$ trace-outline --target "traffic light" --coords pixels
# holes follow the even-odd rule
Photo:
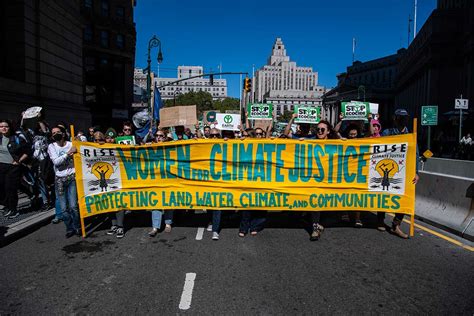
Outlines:
[[[244,80],[244,91],[246,92],[250,92],[251,90],[251,79],[247,77]]]
[[[212,74],[209,76],[210,81],[210,85],[212,86],[214,82],[214,78]]]

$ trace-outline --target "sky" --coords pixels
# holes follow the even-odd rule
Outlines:
[[[137,33],[136,52],[136,67],[146,68],[148,40],[155,34],[162,42],[163,60],[160,66],[160,77],[177,77],[177,66],[182,65],[204,66],[204,72],[218,72],[218,66],[222,64],[222,71],[243,72],[252,73],[252,66],[258,69],[266,64],[276,38],[281,37],[291,61],[296,61],[297,66],[312,67],[319,75],[319,86],[332,87],[337,85],[336,74],[346,71],[346,67],[352,64],[352,38],[356,38],[355,60],[366,61],[393,54],[401,47],[407,47],[408,37],[408,17],[414,15],[414,0],[293,0],[289,1],[273,0],[234,1],[226,0],[170,0],[166,1],[146,0],[138,0],[134,13]],[[436,6],[436,0],[418,0],[417,21],[417,30],[419,30]],[[240,97],[240,76],[226,76],[229,96]],[[158,69],[157,56],[158,51],[155,47],[152,51],[152,69],[156,73]]]

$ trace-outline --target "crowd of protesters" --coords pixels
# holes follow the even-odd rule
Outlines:
[[[27,193],[38,208],[43,211],[55,207],[55,216],[52,223],[56,224],[63,221],[66,227],[66,238],[80,234],[80,225],[73,156],[77,150],[72,144],[70,134],[65,123],[59,123],[50,127],[40,116],[33,128],[27,128],[22,121],[15,127],[9,120],[0,120],[0,204],[4,206],[2,215],[11,219],[18,216],[18,191],[21,190]],[[193,130],[180,126],[153,129],[142,138],[135,134],[133,124],[127,121],[123,123],[119,132],[110,127],[104,130],[99,127],[90,127],[86,133],[78,131],[75,136],[75,141],[94,142],[100,144],[115,143],[118,136],[132,136],[136,145],[140,145],[200,138],[209,139],[221,138],[225,140],[239,138],[271,138],[275,137],[297,139],[303,141],[307,139],[322,141],[330,139],[343,139],[348,140],[364,137],[381,137],[408,133],[408,112],[400,108],[394,114],[393,128],[383,130],[380,122],[375,118],[370,117],[367,127],[362,121],[341,121],[333,128],[329,121],[322,120],[317,124],[298,124],[296,130],[292,130],[294,115],[284,131],[278,135],[269,127],[264,129],[259,127],[251,128],[247,120],[245,128],[235,131],[219,130],[212,125],[201,128],[197,125]],[[267,213],[263,211],[249,210],[242,210],[238,236],[243,238],[248,234],[254,236],[264,229]],[[164,218],[164,232],[169,234],[172,230],[174,210],[151,210],[152,227],[147,235],[154,237],[161,231]],[[310,241],[319,240],[324,230],[320,218],[325,216],[323,210],[314,210],[303,215],[309,220]],[[105,234],[121,238],[125,236],[124,223],[127,211],[121,210],[112,214],[111,228]],[[222,210],[206,210],[209,217],[207,231],[212,232],[212,240],[218,240],[221,223]],[[404,239],[409,237],[400,228],[404,214],[396,214],[390,228],[390,232]],[[377,214],[377,230],[386,231],[384,211]],[[359,228],[364,226],[359,212],[352,212],[354,226]],[[342,211],[341,221],[350,221],[349,214]],[[412,181],[416,184],[418,177],[418,172]]]

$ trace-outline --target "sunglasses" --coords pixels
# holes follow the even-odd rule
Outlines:
[[[94,139],[95,142],[100,142],[105,141],[105,139],[101,139],[103,138],[99,139]]]
[[[217,138],[221,135],[218,134],[210,134],[213,138]]]
[[[263,133],[254,133],[257,135],[263,135]]]
[[[320,133],[324,133],[326,130],[326,128],[316,128],[317,132]]]
[[[130,131],[133,129],[128,128],[124,128],[123,131]]]

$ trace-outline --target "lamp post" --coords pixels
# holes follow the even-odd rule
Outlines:
[[[150,40],[148,45],[147,72],[147,96],[148,108],[151,110],[151,58],[150,54],[152,48],[157,47],[159,48],[159,50],[157,58],[158,63],[160,64],[163,60],[162,52],[161,47],[161,41],[154,35]]]

